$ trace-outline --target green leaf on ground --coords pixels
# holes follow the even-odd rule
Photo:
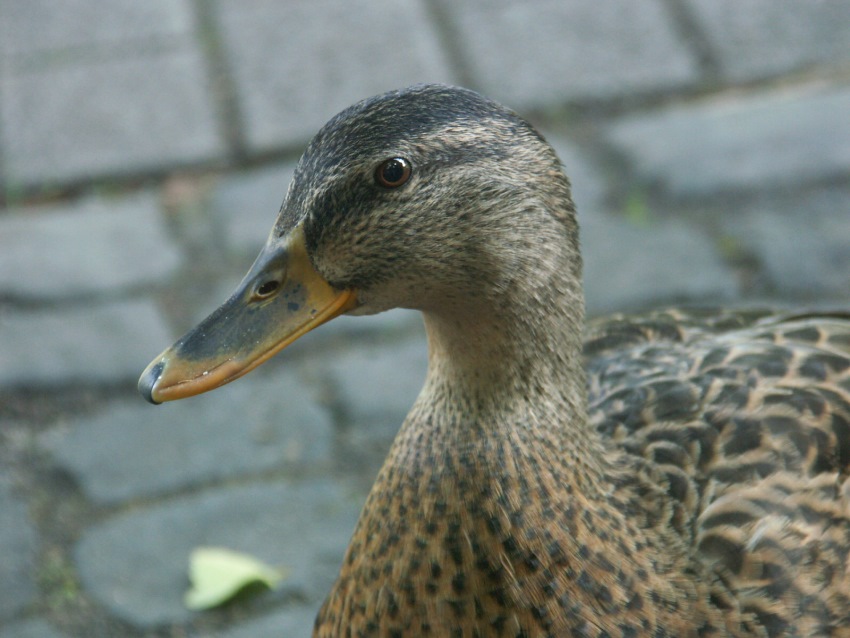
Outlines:
[[[207,609],[218,606],[230,600],[249,585],[262,584],[273,590],[283,579],[286,573],[269,566],[249,555],[224,548],[212,547],[198,547],[190,554],[189,575],[191,586],[184,596],[184,605],[191,610]]]
[[[636,226],[644,228],[648,227],[652,225],[652,218],[648,202],[644,193],[640,191],[633,191],[628,197],[625,203],[624,210],[624,216],[627,221]]]

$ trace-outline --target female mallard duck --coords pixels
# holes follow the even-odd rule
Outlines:
[[[441,86],[419,86],[366,100],[336,115],[313,139],[300,161],[276,225],[250,272],[230,300],[148,366],[138,386],[155,403],[200,393],[238,378],[308,331],[343,313],[369,314],[400,306],[422,310],[429,340],[429,369],[425,386],[400,430],[363,509],[339,575],[316,620],[314,636],[581,636],[585,637],[774,636],[850,636],[850,315],[695,314],[669,311],[636,319],[616,318],[592,324],[583,340],[581,269],[576,218],[568,181],[552,148],[519,116],[470,91]]]

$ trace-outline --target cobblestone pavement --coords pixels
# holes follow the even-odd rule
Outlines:
[[[78,0],[58,6],[47,0],[0,0],[0,375],[0,638],[219,636],[223,638],[309,635],[313,615],[334,576],[364,494],[425,373],[425,346],[418,316],[408,312],[338,320],[306,338],[249,377],[214,393],[155,409],[135,394],[135,379],[150,359],[221,300],[251,262],[273,220],[301,148],[320,125],[343,106],[380,91],[426,80],[462,84],[492,95],[530,117],[555,145],[573,179],[583,229],[589,309],[592,314],[672,303],[731,304],[763,303],[850,306],[850,4],[845,0],[527,0],[146,0]],[[183,607],[188,552],[198,544],[222,544],[290,568],[282,589],[211,612],[191,613]]]

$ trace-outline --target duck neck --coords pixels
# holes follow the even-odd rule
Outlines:
[[[458,317],[429,313],[426,317],[430,349],[429,375],[422,393],[402,427],[368,497],[337,582],[321,614],[316,636],[338,636],[349,628],[372,627],[419,635],[614,635],[614,629],[628,626],[635,609],[657,603],[660,608],[646,632],[679,636],[677,615],[698,617],[692,605],[698,596],[696,583],[682,578],[682,555],[673,543],[664,544],[632,519],[634,501],[616,491],[610,470],[613,465],[587,424],[577,325],[563,331],[543,322],[565,320],[557,312],[529,325],[508,324],[496,312],[473,324]]]
[[[429,370],[425,385],[406,426],[415,429],[428,427],[441,443],[456,449],[476,449],[492,441],[521,440],[536,454],[549,456],[556,465],[575,468],[575,479],[583,491],[595,491],[602,475],[604,456],[599,443],[587,424],[586,385],[581,356],[583,306],[580,295],[574,295],[566,312],[561,304],[535,309],[533,300],[468,313],[456,312],[425,312],[425,322],[429,345]]]
[[[461,295],[447,295],[423,310],[429,345],[429,369],[425,385],[406,427],[419,428],[427,421],[439,439],[456,449],[484,444],[489,440],[506,440],[508,434],[525,440],[531,450],[551,457],[552,463],[576,469],[575,476],[584,491],[595,487],[604,473],[604,455],[596,434],[588,427],[585,371],[582,356],[584,321],[581,263],[575,244],[574,229],[546,214],[530,236],[548,238],[534,245],[517,246],[500,237],[501,257],[510,267],[500,269],[487,264],[469,280],[476,282]]]

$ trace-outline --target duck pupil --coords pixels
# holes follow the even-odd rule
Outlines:
[[[386,186],[398,186],[406,179],[407,173],[407,166],[405,161],[401,159],[392,159],[385,161],[381,168],[380,177],[381,183]]]
[[[385,181],[393,183],[401,179],[403,172],[403,167],[401,163],[395,160],[393,160],[386,165],[384,172]]]

